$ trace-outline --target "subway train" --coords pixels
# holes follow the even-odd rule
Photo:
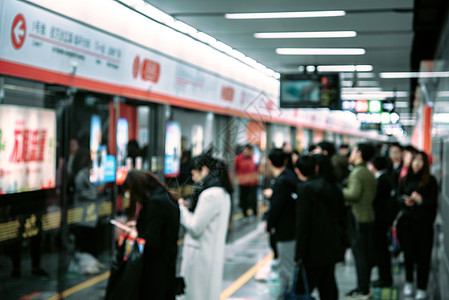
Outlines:
[[[312,147],[323,141],[356,149],[359,143],[373,143],[383,154],[391,144],[410,145],[428,154],[431,161],[431,173],[438,182],[438,212],[435,220],[430,278],[425,299],[449,299],[449,103],[449,38],[448,5],[443,1],[397,1],[369,4],[352,1],[340,6],[328,0],[300,5],[292,0],[281,4],[249,2],[189,1],[103,0],[92,1],[0,0],[0,289],[1,299],[103,299],[122,235],[112,222],[126,223],[131,202],[123,185],[131,169],[154,173],[175,198],[194,199],[191,158],[207,153],[224,162],[236,191],[232,193],[219,299],[276,299],[281,292],[277,260],[272,251],[265,221],[271,205],[262,191],[269,186],[269,151],[277,148],[306,155],[313,153]],[[258,208],[251,209],[240,205],[241,182],[234,166],[246,145],[252,145],[252,164],[257,166],[254,197]],[[394,236],[390,233],[393,284],[385,288],[373,287],[367,299],[409,299],[404,294],[404,253],[395,252]],[[347,249],[343,262],[336,264],[335,275],[341,300],[356,283],[356,268],[352,252]],[[177,274],[180,270],[186,230],[181,227],[178,242]],[[280,16],[256,16],[250,21],[243,16],[224,13],[246,13],[279,12]],[[349,49],[361,46],[348,56],[329,56],[330,48]],[[306,30],[280,39],[265,36],[280,31],[292,31],[298,28]],[[353,24],[359,32],[344,31],[351,40],[337,41],[337,29],[350,29]],[[299,10],[306,15],[288,15]],[[310,14],[318,12],[318,18],[312,20]],[[305,46],[312,48],[277,48]],[[315,290],[311,295],[320,300]]]

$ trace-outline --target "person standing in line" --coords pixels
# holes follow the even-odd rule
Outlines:
[[[258,167],[255,163],[253,159],[253,147],[251,144],[247,144],[243,147],[243,151],[235,157],[234,170],[236,174],[239,187],[239,206],[241,207],[244,217],[248,216],[247,212],[248,208],[252,208],[254,216],[258,216],[257,207],[257,197],[258,175]]]
[[[428,296],[426,291],[428,283],[434,232],[433,227],[437,212],[438,185],[436,180],[430,173],[430,166],[428,157],[425,152],[418,152],[410,164],[407,175],[400,182],[397,193],[403,214],[398,223],[398,233],[399,241],[404,252],[406,274],[406,283],[404,286],[404,295],[409,296],[413,295],[414,270],[417,265],[417,291],[414,299],[424,299]]]
[[[158,179],[155,175],[149,172],[144,172],[136,170],[131,170],[126,177],[123,187],[125,191],[125,194],[129,194],[130,200],[130,207],[128,211],[128,218],[133,219],[136,213],[137,204],[141,204],[141,208],[137,218],[137,232],[133,232],[131,236],[143,238],[145,242],[143,253],[143,267],[139,291],[139,299],[166,300],[174,300],[175,298],[177,244],[180,221],[180,214],[178,204],[166,188]]]
[[[391,269],[391,255],[389,249],[388,232],[390,231],[394,217],[395,205],[394,201],[391,196],[392,187],[393,187],[392,179],[388,171],[388,161],[386,157],[378,155],[372,161],[373,171],[377,180],[377,187],[376,196],[373,202],[375,216],[374,229],[374,239],[373,243],[374,249],[374,263],[378,266],[379,274],[379,279],[373,282],[373,287],[391,287],[393,283],[393,279]]]
[[[299,158],[295,170],[298,178],[307,180],[298,184],[298,198],[296,208],[297,226],[296,249],[295,261],[297,265],[304,264],[309,286],[311,292],[315,287],[319,289],[320,299],[325,300],[338,300],[338,290],[334,273],[336,262],[344,260],[344,247],[341,239],[343,224],[344,201],[342,191],[338,186],[331,159],[327,156],[320,155],[312,157],[308,156]],[[299,295],[304,293],[303,288],[304,284],[301,276],[296,284]]]
[[[375,176],[367,167],[367,162],[374,156],[375,150],[371,144],[364,143],[360,143],[353,150],[349,159],[349,163],[353,164],[354,168],[349,175],[347,187],[343,189],[344,200],[352,204],[352,211],[354,215],[356,223],[357,233],[353,241],[352,250],[355,261],[357,276],[357,287],[346,294],[348,298],[369,299],[370,295],[370,274],[372,263],[373,253],[373,242],[374,216],[373,203],[376,193],[377,182]]]
[[[186,286],[185,294],[178,299],[187,300],[197,300],[201,299],[218,300],[220,295],[223,271],[225,241],[228,228],[231,201],[230,199],[233,189],[225,163],[214,158],[207,153],[193,158],[192,179],[195,183],[194,196],[197,200],[193,213],[186,207],[183,199],[179,199],[181,214],[181,224],[185,227],[186,231],[183,248],[180,274],[184,278]]]
[[[295,202],[297,197],[296,190],[297,179],[295,175],[291,170],[287,168],[287,159],[286,155],[282,149],[274,149],[269,152],[268,158],[270,168],[275,179],[272,190],[270,211],[268,212],[267,227],[269,234],[276,234],[276,245],[278,252],[279,259],[278,268],[280,279],[280,287],[278,299],[282,299],[284,290],[288,289],[293,279],[296,228],[295,225]]]
[[[403,152],[403,162],[399,175],[399,180],[400,180],[407,175],[409,167],[417,152],[418,152],[416,148],[411,145],[407,145],[409,146],[404,147]]]

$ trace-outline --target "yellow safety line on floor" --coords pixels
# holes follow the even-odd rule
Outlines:
[[[79,291],[89,287],[98,283],[106,279],[110,276],[110,271],[107,271],[107,272],[92,278],[86,281],[72,287],[64,291],[63,292],[62,294],[58,294],[52,297],[45,299],[48,300],[58,300],[58,299],[67,297]]]
[[[260,261],[235,281],[223,291],[220,295],[220,300],[225,300],[229,298],[231,296],[237,291],[252,278],[255,276],[255,275],[262,267],[273,259],[273,253],[269,253],[265,258]]]

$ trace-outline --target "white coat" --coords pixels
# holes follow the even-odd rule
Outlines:
[[[221,289],[223,272],[225,243],[229,220],[231,203],[229,194],[222,187],[212,187],[205,190],[200,194],[196,208],[193,213],[183,206],[180,206],[181,216],[181,223],[186,229],[182,255],[181,274],[184,278],[186,286],[185,295],[178,298],[185,300],[218,300],[220,295]]]

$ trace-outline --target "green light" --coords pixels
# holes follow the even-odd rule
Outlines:
[[[377,100],[370,100],[369,103],[369,112],[374,113],[381,112],[381,101]]]

